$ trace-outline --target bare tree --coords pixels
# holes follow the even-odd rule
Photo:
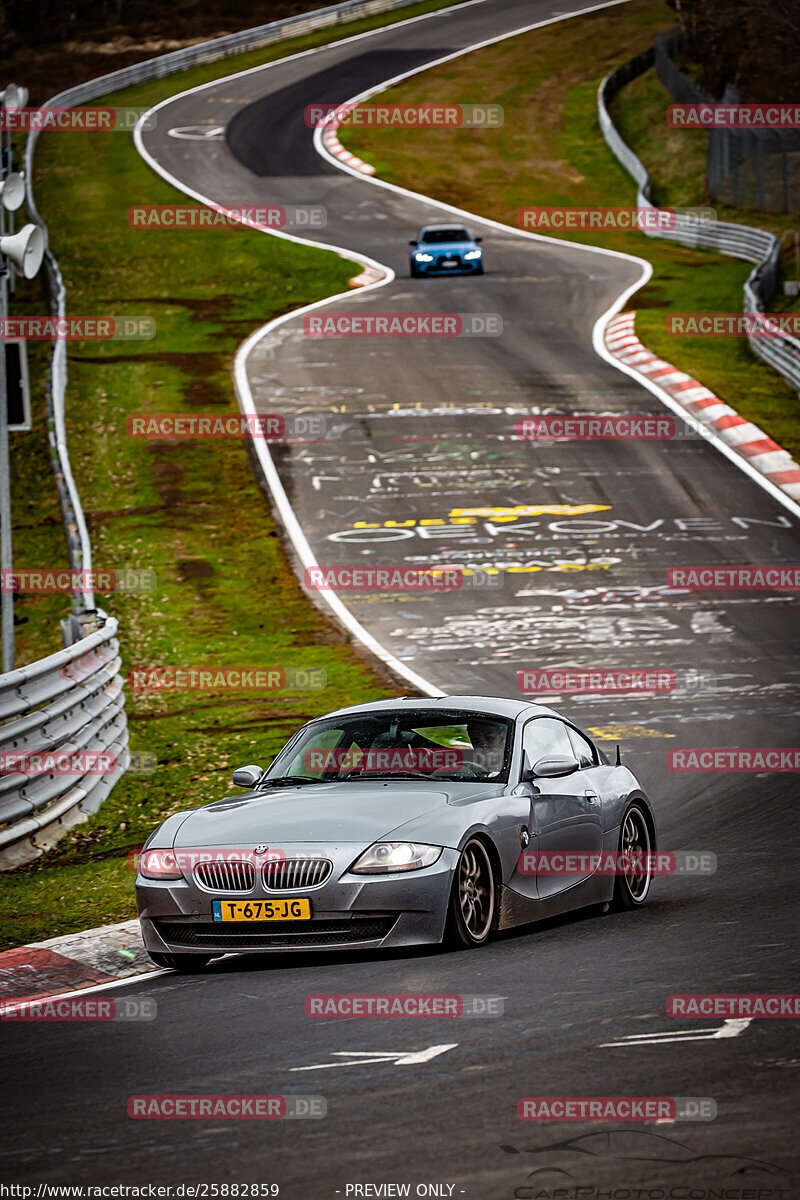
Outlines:
[[[687,57],[701,66],[701,87],[720,98],[726,83],[736,84],[745,101],[795,102],[800,100],[800,3],[796,0],[666,0],[673,10],[686,39]]]

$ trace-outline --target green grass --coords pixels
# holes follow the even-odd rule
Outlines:
[[[126,223],[130,203],[185,203],[187,199],[150,172],[125,135],[43,135],[37,144],[35,193],[67,286],[69,314],[152,316],[158,324],[154,341],[70,343],[67,422],[71,461],[90,531],[96,568],[148,568],[157,572],[156,592],[109,596],[102,605],[119,620],[124,671],[155,666],[324,669],[328,677],[325,690],[232,693],[127,691],[131,748],[157,756],[155,775],[125,775],[96,816],[76,828],[32,866],[0,876],[3,948],[134,916],[133,878],[125,858],[170,813],[229,794],[231,769],[248,761],[268,762],[302,721],[339,707],[397,693],[309,603],[296,581],[241,440],[146,440],[127,437],[126,420],[135,413],[236,413],[230,372],[234,353],[246,335],[273,316],[343,289],[358,269],[336,255],[243,229],[191,231],[133,230]],[[34,432],[12,435],[15,564],[19,569],[66,564],[64,532],[48,454],[43,395],[47,345],[30,346]],[[201,82],[334,39],[328,31],[121,91],[103,103],[146,105]],[[17,603],[17,664],[23,664],[61,648],[58,621],[69,609],[63,597],[20,596]],[[49,311],[41,283],[21,286],[14,314]],[[385,16],[341,27],[341,37],[388,22]],[[445,6],[429,3],[402,10],[395,20]]]
[[[400,128],[344,127],[339,138],[348,149],[375,166],[381,178],[516,227],[519,209],[529,206],[633,206],[636,186],[605,145],[596,117],[596,87],[607,72],[652,44],[655,33],[674,25],[674,15],[661,0],[634,0],[627,4],[562,22],[472,53],[405,81],[380,97],[400,103],[492,103],[504,106],[505,124],[499,129],[434,129],[424,132]],[[702,381],[748,419],[756,422],[795,456],[800,455],[800,402],[796,391],[754,357],[745,339],[677,338],[667,335],[664,322],[669,312],[704,311],[742,312],[742,287],[753,266],[711,251],[691,250],[634,232],[609,231],[599,234],[571,230],[559,237],[641,255],[655,266],[652,281],[632,297],[628,305],[638,311],[636,327],[640,339],[656,353]],[[651,72],[624,88],[612,111],[623,135],[653,175],[656,203],[686,206],[709,205],[703,189],[706,134],[671,131],[664,120],[669,97]],[[715,204],[720,219],[753,223],[779,233],[797,219],[731,209]],[[789,308],[794,301],[780,297],[775,310]]]

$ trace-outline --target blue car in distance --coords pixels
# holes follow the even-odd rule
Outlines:
[[[449,225],[429,225],[421,229],[417,240],[411,241],[410,272],[412,277],[451,274],[483,274],[483,254],[478,245],[483,238],[474,238],[465,227]]]

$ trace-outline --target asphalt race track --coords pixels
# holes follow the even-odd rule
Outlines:
[[[14,1026],[5,1029],[4,1155],[9,1175],[21,1182],[277,1183],[288,1200],[356,1195],[347,1184],[437,1184],[441,1195],[483,1200],[564,1196],[685,1197],[799,1196],[796,1115],[797,1031],[792,1020],[755,1020],[740,1027],[664,1015],[670,993],[797,992],[796,935],[797,787],[791,774],[676,773],[667,768],[667,751],[683,747],[790,747],[798,731],[797,603],[789,592],[680,593],[667,588],[667,569],[684,565],[797,563],[797,516],[681,423],[673,441],[537,443],[512,438],[518,418],[532,412],[664,414],[655,397],[596,355],[593,324],[642,273],[637,262],[467,222],[483,240],[488,272],[482,277],[411,280],[407,268],[408,242],[421,224],[453,220],[448,211],[344,173],[320,156],[302,116],[306,104],[345,101],[368,87],[470,45],[589,5],[487,0],[221,81],[168,102],[143,140],[148,156],[188,192],[226,205],[323,205],[328,223],[302,236],[364,254],[397,272],[393,282],[331,303],[330,312],[500,314],[501,337],[309,339],[298,316],[255,342],[245,366],[258,411],[325,415],[324,439],[272,448],[281,481],[319,563],[342,565],[460,565],[499,571],[496,585],[433,593],[352,593],[342,597],[355,617],[388,651],[443,692],[518,694],[517,672],[533,667],[659,668],[677,673],[679,687],[660,696],[535,697],[563,708],[639,772],[657,809],[662,847],[714,853],[716,875],[658,880],[643,912],[563,919],[500,938],[479,952],[311,955],[223,961],[199,978],[164,973],[129,984],[118,994],[155,997],[159,1019],[145,1024]],[[715,1121],[639,1126],[529,1125],[516,1118],[517,1100],[529,1095],[712,1097],[719,1108]],[[323,1095],[328,1117],[317,1121],[135,1122],[125,1112],[132,1094],[218,1092]],[[503,1016],[469,1020],[310,1020],[302,1004],[307,992],[464,993],[504,997]],[[178,140],[168,131],[198,124],[225,127],[224,137]]]

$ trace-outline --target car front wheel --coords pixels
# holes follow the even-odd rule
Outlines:
[[[652,876],[651,856],[654,849],[646,816],[641,805],[634,802],[627,811],[623,820],[620,835],[619,854],[629,860],[629,865],[615,879],[613,905],[615,909],[629,910],[641,907],[649,893]]]
[[[451,940],[458,945],[469,947],[479,946],[488,941],[494,924],[495,908],[495,880],[493,866],[488,852],[483,842],[477,839],[471,839],[461,852],[452,887],[450,905],[450,926]]]

